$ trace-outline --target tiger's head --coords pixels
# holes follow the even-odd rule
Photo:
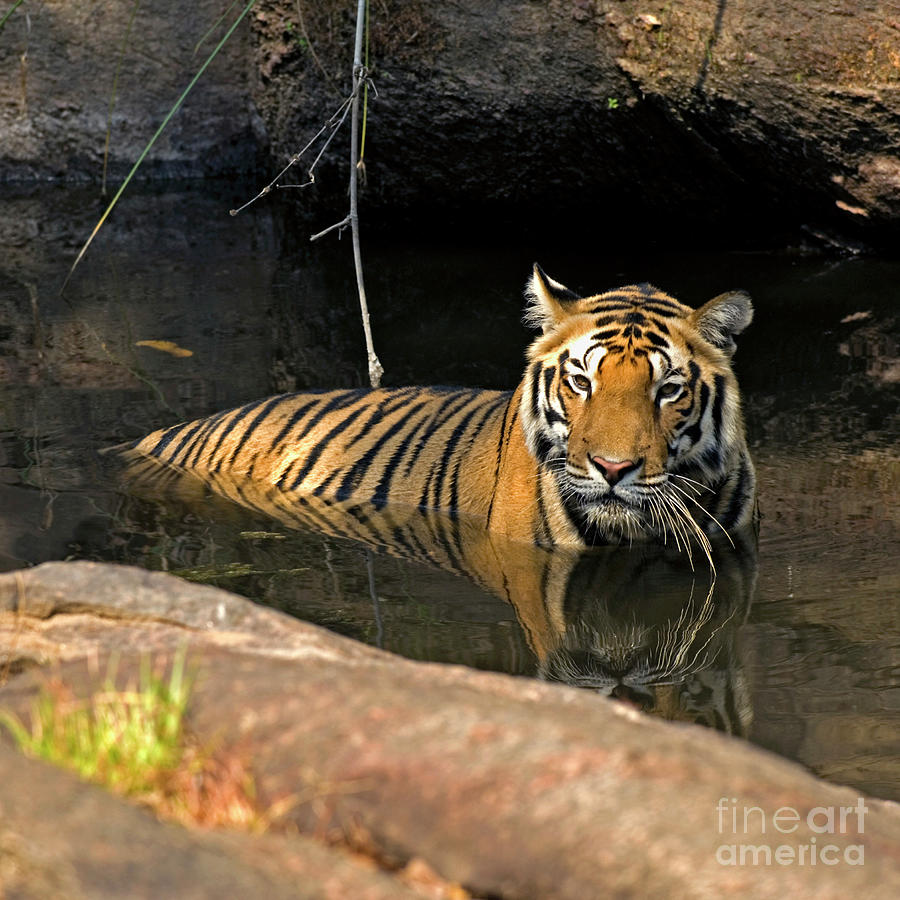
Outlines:
[[[627,286],[605,293],[581,298],[536,267],[525,291],[529,304],[524,320],[542,331],[529,348],[520,409],[526,445],[541,467],[553,474],[568,517],[586,544],[646,538],[670,539],[688,551],[695,538],[709,554],[708,534],[740,528],[755,521],[755,476],[746,445],[738,386],[731,365],[736,336],[748,326],[754,313],[749,295],[740,291],[723,294],[694,310],[648,284]]]

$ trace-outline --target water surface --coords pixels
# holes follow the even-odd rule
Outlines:
[[[366,273],[376,344],[390,384],[435,383],[511,388],[519,377],[529,333],[520,324],[522,286],[536,258],[552,276],[586,293],[646,279],[694,306],[727,289],[746,288],[754,297],[757,318],[740,343],[735,365],[746,397],[748,427],[759,472],[763,520],[758,553],[720,551],[715,586],[706,567],[667,551],[613,549],[582,555],[494,547],[502,565],[480,565],[463,577],[438,554],[416,560],[287,520],[276,510],[249,511],[197,490],[123,492],[96,451],[163,426],[291,388],[363,385],[365,374],[349,241],[310,244],[274,204],[233,219],[226,214],[251,189],[206,188],[132,196],[119,207],[61,299],[58,292],[69,263],[99,214],[96,199],[85,192],[58,189],[0,197],[4,258],[0,268],[0,570],[69,558],[126,562],[212,583],[404,656],[576,683],[665,717],[698,722],[746,736],[829,779],[900,800],[900,651],[898,533],[897,387],[900,375],[896,322],[900,262],[872,259],[830,259],[798,252],[669,252],[635,241],[632,251],[585,246],[484,245],[366,240]],[[512,594],[502,588],[503,579],[520,581]]]

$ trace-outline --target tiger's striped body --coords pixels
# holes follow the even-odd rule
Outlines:
[[[378,509],[390,503],[462,516],[512,539],[540,545],[583,545],[646,538],[672,539],[689,550],[690,542],[718,529],[739,529],[754,522],[754,471],[746,448],[737,386],[730,365],[732,336],[743,329],[752,314],[746,294],[723,295],[696,312],[646,285],[580,299],[536,269],[530,285],[531,321],[542,326],[544,334],[531,345],[525,377],[513,392],[434,388],[343,390],[282,395],[149,435],[135,446],[139,453],[201,477],[227,473],[230,483],[263,484],[286,495],[328,501],[368,501]]]

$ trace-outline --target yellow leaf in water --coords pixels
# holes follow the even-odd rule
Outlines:
[[[135,346],[146,346],[172,355],[178,357],[189,357],[193,355],[193,351],[181,347],[171,341],[163,340],[142,340],[137,342]]]

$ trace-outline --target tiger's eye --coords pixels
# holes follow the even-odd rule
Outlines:
[[[660,399],[671,399],[680,393],[683,387],[678,383],[670,382],[660,386],[656,396]]]
[[[583,393],[589,391],[591,387],[591,382],[589,378],[583,375],[577,374],[573,374],[568,376],[569,385],[575,390]]]

